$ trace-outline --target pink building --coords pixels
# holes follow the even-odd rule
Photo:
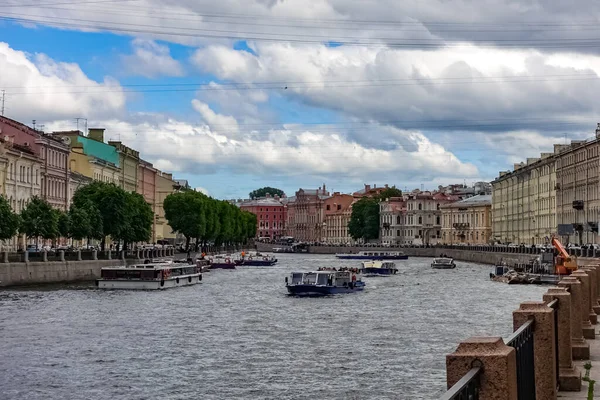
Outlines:
[[[143,196],[145,200],[152,208],[155,215],[152,230],[152,242],[156,243],[156,216],[157,212],[156,195],[156,186],[157,169],[155,169],[151,163],[140,159],[138,167],[138,173],[137,192]]]
[[[69,170],[68,166],[70,150],[69,146],[58,139],[13,120],[0,116],[0,136],[7,139],[16,144],[30,148],[37,157],[41,159],[41,197],[48,201],[54,208],[65,210],[69,208]]]
[[[326,225],[323,225],[325,221],[324,216],[323,201],[330,197],[325,185],[321,186],[323,187],[314,190],[304,189],[299,189],[293,198],[289,199],[288,205],[287,234],[301,241],[315,242],[322,239]]]
[[[278,239],[285,235],[286,208],[280,200],[278,196],[246,201],[240,205],[240,209],[253,213],[257,216],[257,237],[262,238],[268,237],[272,240]]]

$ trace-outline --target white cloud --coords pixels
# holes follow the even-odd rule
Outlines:
[[[208,190],[202,187],[197,187],[196,186],[195,191],[200,192],[208,196],[210,196],[210,194]]]
[[[124,66],[131,74],[143,76],[149,78],[155,78],[161,76],[174,76],[178,77],[184,75],[184,70],[180,63],[171,56],[169,47],[165,45],[161,45],[152,40],[138,39],[132,40],[133,54],[122,56]]]
[[[117,81],[109,77],[104,78],[104,82],[97,82],[88,78],[77,64],[60,62],[54,60],[44,54],[39,53],[32,55],[12,49],[7,43],[0,42],[0,88],[6,89],[6,116],[17,120],[28,121],[35,118],[40,123],[57,119],[81,117],[97,118],[114,117],[122,114],[125,104],[125,94]]]

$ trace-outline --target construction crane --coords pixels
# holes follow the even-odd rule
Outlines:
[[[571,256],[567,251],[559,240],[555,236],[552,239],[552,244],[558,251],[559,255],[555,257],[555,274],[564,275],[568,275],[573,271],[577,270],[577,260],[576,256]]]

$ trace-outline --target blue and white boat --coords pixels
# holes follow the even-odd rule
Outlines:
[[[370,261],[366,262],[361,263],[360,273],[366,276],[385,276],[397,274],[398,270],[394,262],[386,261]]]
[[[378,260],[404,260],[408,259],[408,256],[402,252],[378,251],[361,251],[355,254],[336,254],[337,259],[355,259]]]
[[[353,273],[346,271],[315,271],[311,272],[295,272],[291,274],[291,281],[286,277],[286,286],[290,295],[303,296],[323,296],[361,291],[365,288],[365,283]]]

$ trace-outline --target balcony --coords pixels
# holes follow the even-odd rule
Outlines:
[[[574,200],[572,204],[572,208],[576,210],[583,210],[584,208],[584,201],[582,200]]]
[[[388,222],[382,224],[383,228],[388,229],[390,228],[390,223],[386,223]]]
[[[453,228],[459,230],[465,230],[469,229],[469,223],[453,223]]]

